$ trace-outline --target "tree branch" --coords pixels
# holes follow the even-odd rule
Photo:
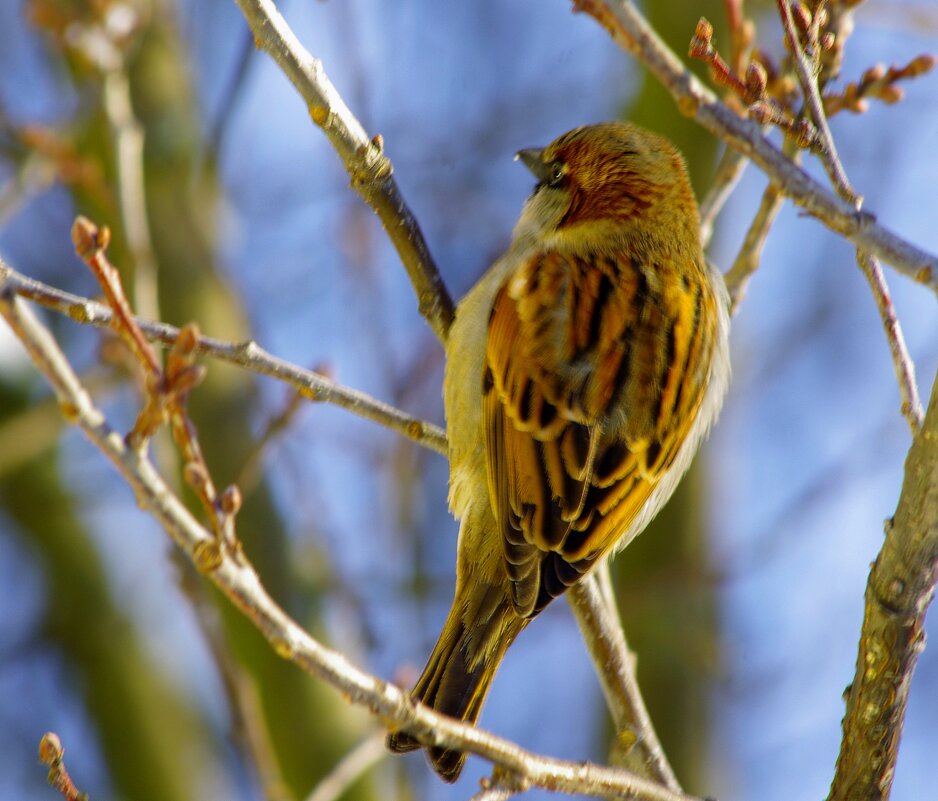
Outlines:
[[[133,490],[139,505],[153,515],[183,552],[262,633],[279,655],[339,690],[351,702],[369,709],[371,713],[415,735],[425,745],[469,751],[495,763],[522,785],[612,799],[638,799],[642,801],[700,801],[678,793],[626,771],[585,762],[577,763],[535,755],[509,741],[440,714],[416,702],[403,690],[356,668],[342,654],[319,643],[286,614],[268,594],[242,550],[203,527],[167,485],[143,451],[130,448],[120,434],[111,428],[82,386],[53,338],[7,284],[0,286],[0,311],[56,393],[66,420],[80,427],[91,443],[107,457]]]
[[[865,609],[854,681],[846,692],[847,707],[843,723],[843,740],[828,801],[881,800],[889,796],[911,680],[917,659],[924,646],[924,619],[938,580],[938,381],[937,377],[922,427],[915,433],[905,464],[903,485],[895,514],[887,523],[885,542],[870,571],[865,598]]]
[[[823,151],[820,159],[839,195],[859,213],[863,200],[851,187],[839,157],[824,109],[817,83],[816,73],[799,41],[789,0],[776,0],[794,66],[802,89],[806,107],[817,130],[822,144]]]
[[[759,265],[763,248],[771,228],[781,208],[783,200],[782,192],[777,184],[771,183],[765,189],[756,214],[749,226],[742,245],[731,267],[724,275],[731,302],[731,312],[735,313],[744,297],[749,281]]]
[[[315,787],[306,798],[306,801],[335,801],[343,796],[348,788],[374,765],[389,754],[385,745],[385,734],[382,732],[369,736],[348,753]]]
[[[630,0],[572,0],[575,10],[586,12],[595,18],[621,47],[631,53],[657,77],[674,98],[681,112],[694,119],[703,127],[758,165],[796,205],[835,232],[894,266],[896,270],[929,287],[933,292],[938,293],[938,258],[911,244],[876,222],[872,214],[857,211],[794,164],[763,136],[757,123],[739,116],[687,70],[679,59],[660,38]]]
[[[49,767],[47,778],[49,784],[60,793],[65,801],[88,801],[87,795],[79,791],[75,785],[64,763],[64,749],[58,736],[52,732],[48,732],[42,736],[39,746],[39,757],[41,762]]]
[[[629,733],[633,741],[624,749],[638,755],[627,765],[679,793],[680,788],[660,746],[635,682],[633,660],[626,643],[617,614],[592,577],[591,587],[571,592],[570,601],[600,678],[618,733]],[[418,443],[447,456],[446,432],[433,424],[420,420],[355,390],[337,384],[321,374],[284,361],[266,352],[254,343],[229,343],[199,334],[196,344],[197,352],[288,383],[307,399],[332,403],[406,436]],[[110,329],[114,316],[110,308],[87,298],[68,293],[22,275],[0,259],[0,277],[13,292],[82,323]],[[181,330],[167,324],[149,322],[133,317],[134,324],[151,341],[171,347],[177,340]]]
[[[904,337],[880,263],[874,256],[858,249],[856,253],[857,260],[869,283],[878,309],[892,358],[901,397],[901,411],[914,435],[922,425],[923,411],[917,385],[915,368],[905,343]]]
[[[333,404],[361,417],[371,420],[443,455],[447,453],[446,434],[440,427],[407,414],[362,392],[340,385],[320,373],[303,368],[274,356],[252,341],[234,343],[200,335],[196,343],[197,352],[288,383],[308,400]],[[107,329],[112,325],[113,313],[108,307],[84,297],[62,291],[25,276],[15,270],[0,258],[0,278],[16,293],[67,316],[77,322]],[[180,329],[164,323],[147,321],[134,317],[136,324],[149,340],[171,347],[179,337]]]
[[[817,79],[817,74],[800,43],[788,0],[777,0],[780,15],[808,110],[818,130],[822,147],[820,158],[839,196],[859,211],[864,199],[853,188],[840,161],[835,143],[829,127]],[[893,361],[902,400],[901,411],[909,422],[913,435],[921,424],[922,409],[915,380],[914,366],[906,348],[901,326],[895,314],[886,280],[876,256],[858,247],[857,261],[869,283],[881,318]]]
[[[380,134],[370,139],[361,124],[346,105],[324,70],[322,63],[304,48],[271,0],[236,0],[254,35],[256,45],[269,53],[303,98],[315,123],[321,128],[340,157],[351,179],[351,186],[378,215],[410,278],[418,301],[418,308],[440,341],[445,342],[454,313],[454,307],[415,218],[402,197],[393,176],[393,166],[383,151],[383,140]]]
[[[607,561],[603,561],[594,571],[570,588],[567,596],[601,683],[617,734],[617,750],[624,754],[624,765],[636,773],[643,775],[676,792],[681,792],[681,788],[660,744],[640,692],[635,672],[635,659],[626,642],[622,625],[613,599]]]
[[[737,185],[748,163],[747,159],[734,150],[727,148],[723,153],[715,171],[712,183],[707,193],[700,202],[701,240],[704,250],[708,247],[713,234],[715,221],[723,207]]]

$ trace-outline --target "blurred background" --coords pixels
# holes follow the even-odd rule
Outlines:
[[[140,313],[230,339],[254,338],[270,351],[441,424],[442,351],[420,316],[407,278],[372,212],[348,188],[348,176],[287,80],[254,43],[230,0],[145,0],[129,5],[61,0],[17,0],[0,4],[0,252],[16,269],[70,291],[95,295],[95,283],[70,249],[69,228],[79,211],[114,229],[112,252]],[[654,720],[684,787],[703,796],[754,801],[824,798],[840,741],[841,694],[853,675],[867,572],[897,501],[909,436],[877,310],[849,245],[786,204],[733,326],[734,381],[720,423],[672,503],[614,565],[621,610]],[[342,799],[468,799],[487,767],[473,757],[456,787],[440,784],[421,758],[383,755],[377,723],[280,659],[177,555],[108,465],[74,430],[65,430],[47,390],[3,329],[0,342],[0,798],[53,799],[35,751],[44,730],[61,734],[73,778],[94,799],[303,799],[350,752],[359,774]],[[589,19],[561,0],[460,3],[425,0],[283,0],[280,8],[371,135],[378,132],[451,292],[458,299],[505,246],[532,179],[511,155],[584,123],[625,116],[666,133],[687,153],[698,195],[709,187],[720,146],[680,116],[665,93]],[[287,386],[208,361],[209,376],[189,404],[218,485],[236,481],[246,495],[238,532],[269,590],[305,627],[370,671],[408,685],[422,666],[452,598],[456,526],[446,508],[445,460],[338,408],[295,402]],[[565,601],[552,605],[509,651],[483,714],[482,725],[536,751],[570,759],[605,760],[611,732],[601,693]],[[932,76],[907,84],[903,103],[832,120],[847,172],[881,222],[931,252],[938,250],[938,81]],[[842,76],[853,81],[872,63],[899,64],[938,48],[938,9],[929,1],[870,0],[859,7]],[[938,781],[938,653],[926,648],[915,676],[892,798],[930,798]],[[44,313],[101,406],[126,431],[140,402],[121,352],[101,333]],[[887,270],[926,403],[938,360],[938,318],[930,292]],[[115,141],[130,108],[143,137],[143,174],[149,242],[122,211]],[[767,181],[751,168],[721,216],[709,256],[724,269],[732,263]],[[717,24],[716,46],[727,49],[722,2],[645,3],[654,25],[683,54],[701,13]],[[782,53],[773,3],[747,4],[764,49]],[[172,449],[157,441],[156,454],[178,483]],[[119,48],[93,33],[104,14]]]

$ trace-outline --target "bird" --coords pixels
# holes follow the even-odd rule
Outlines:
[[[495,261],[459,304],[447,339],[444,396],[450,468],[449,506],[459,521],[455,597],[440,636],[410,696],[436,711],[475,724],[497,668],[517,635],[552,601],[643,530],[669,498],[719,413],[730,379],[728,294],[721,274],[703,257],[697,206],[683,156],[666,138],[627,121],[581,126],[562,135],[546,147],[521,150],[516,156],[538,180],[525,203],[505,254]],[[457,780],[467,756],[459,750],[429,745],[426,752],[435,771],[448,783]],[[389,750],[402,753],[423,747],[415,737],[399,729],[388,735]]]

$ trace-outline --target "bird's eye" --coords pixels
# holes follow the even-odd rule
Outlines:
[[[546,185],[551,188],[556,188],[562,185],[566,177],[566,168],[564,164],[560,162],[555,162],[549,166],[546,181]]]

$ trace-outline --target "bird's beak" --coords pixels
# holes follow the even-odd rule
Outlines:
[[[540,181],[546,180],[547,174],[547,167],[543,160],[543,148],[529,148],[518,151],[515,155],[515,161],[520,160],[535,176]]]

